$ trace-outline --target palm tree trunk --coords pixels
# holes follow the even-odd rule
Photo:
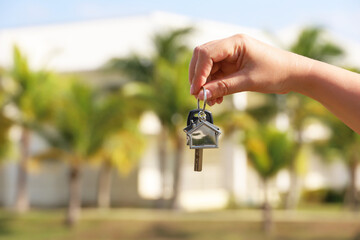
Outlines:
[[[294,161],[296,160],[293,160],[289,167],[290,179],[289,189],[286,196],[285,203],[285,209],[295,209],[297,205],[299,197],[298,188],[299,177],[296,171],[295,163]]]
[[[294,150],[292,154],[292,160],[289,167],[290,176],[290,180],[289,189],[285,199],[285,209],[295,209],[299,201],[300,196],[299,183],[299,178],[296,167],[296,159],[299,153],[303,143],[302,131],[304,131],[300,128],[298,128],[297,133],[298,131],[298,136],[297,143]]]
[[[28,173],[27,168],[29,156],[30,133],[29,129],[28,129],[24,127],[22,129],[22,134],[20,144],[20,161],[18,166],[17,183],[17,193],[15,203],[16,211],[21,213],[26,212],[29,208],[29,201],[27,187]]]
[[[160,198],[155,205],[159,208],[164,208],[165,206],[165,202],[166,182],[166,168],[167,148],[167,132],[165,127],[164,126],[160,132],[158,141],[159,147],[158,152],[159,150],[159,165],[161,177],[161,189],[162,194]]]
[[[173,193],[172,197],[170,201],[170,208],[175,209],[177,205],[177,201],[180,189],[181,175],[182,166],[183,158],[183,146],[184,142],[182,137],[180,137],[182,136],[178,134],[177,133],[175,142],[176,146],[175,151],[175,163],[174,170],[173,189]]]
[[[68,208],[66,218],[66,224],[71,227],[72,226],[77,223],[78,219],[79,221],[81,206],[81,195],[80,168],[78,164],[75,164],[70,167],[69,184],[70,184],[69,189],[70,190]]]
[[[350,181],[346,195],[345,202],[348,207],[353,211],[358,210],[359,200],[359,198],[356,185],[356,172],[358,163],[356,159],[353,159],[349,162],[348,169],[349,167]]]
[[[264,188],[264,196],[263,215],[263,229],[266,234],[270,234],[272,230],[272,226],[273,224],[272,219],[271,206],[269,202],[268,195],[268,180],[266,179],[263,180]]]
[[[101,167],[99,176],[98,181],[97,203],[99,208],[109,208],[110,206],[111,186],[111,166],[106,160],[102,165]]]

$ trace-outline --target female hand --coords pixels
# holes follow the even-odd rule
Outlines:
[[[202,86],[206,88],[209,105],[222,102],[223,96],[242,91],[251,91],[282,94],[291,91],[297,92],[317,100],[337,116],[346,124],[360,135],[360,75],[335,66],[301,56],[272,47],[245,35],[236,35],[229,38],[210,42],[195,48],[189,69],[189,79],[191,86],[191,94],[202,100],[204,96]]]
[[[223,96],[243,91],[253,91],[267,93],[286,93],[291,90],[290,75],[294,73],[294,69],[291,65],[297,64],[296,55],[270,46],[245,35],[236,35],[231,37],[210,42],[195,48],[189,69],[189,81],[191,85],[191,94],[202,100],[203,96],[202,86],[206,87],[207,93],[208,104],[211,105],[222,102]]]

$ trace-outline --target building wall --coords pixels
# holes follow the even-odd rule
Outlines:
[[[193,172],[194,151],[184,146],[184,154],[179,201],[178,205],[182,208],[190,210],[221,208],[225,207],[232,196],[238,204],[257,205],[261,203],[263,196],[263,187],[259,178],[247,160],[244,150],[229,140],[222,138],[219,149],[204,150],[203,172]],[[111,206],[148,207],[154,207],[156,199],[160,197],[161,182],[157,159],[157,136],[152,136],[145,151],[138,168],[134,169],[128,176],[121,176],[115,169],[112,171]],[[68,177],[69,171],[68,166],[65,162],[57,161],[44,161],[36,168],[30,170],[28,185],[31,206],[40,208],[63,207],[67,205],[69,189],[68,184]],[[307,189],[327,188],[342,189],[348,182],[347,172],[344,164],[340,161],[327,164],[315,158],[310,158],[306,174],[301,176],[304,180],[303,186]],[[0,167],[0,204],[10,208],[13,204],[15,197],[17,165],[15,161],[8,161]],[[82,180],[81,186],[83,206],[96,206],[97,181],[99,174],[99,166],[87,164],[81,170]],[[281,186],[288,186],[288,174],[271,182],[270,196],[273,202],[279,202],[279,190],[288,191]],[[156,191],[153,195],[145,195],[142,189],[150,186],[147,192]],[[150,169],[153,171],[154,175],[144,175],[141,181],[141,174]],[[171,189],[172,179],[168,174],[167,185]],[[169,166],[173,165],[170,151]],[[144,178],[148,183],[144,186]]]

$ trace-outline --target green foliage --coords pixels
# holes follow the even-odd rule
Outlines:
[[[145,110],[153,110],[158,116],[163,126],[169,129],[171,133],[175,133],[184,122],[183,118],[192,107],[195,101],[189,94],[189,84],[184,80],[188,78],[188,66],[191,56],[189,49],[183,43],[183,38],[192,31],[191,27],[172,31],[167,33],[154,35],[154,43],[155,53],[151,58],[147,59],[137,55],[133,55],[128,58],[122,59],[113,59],[107,64],[107,69],[120,72],[133,81],[132,87],[137,89],[133,95],[142,100],[142,105]]]
[[[343,51],[341,47],[330,41],[325,38],[325,33],[323,29],[316,27],[310,27],[304,29],[300,34],[296,42],[290,47],[290,51],[311,58],[322,61],[329,62],[343,55]],[[291,122],[293,127],[298,131],[302,131],[306,120],[310,116],[319,115],[323,115],[325,111],[323,107],[320,107],[320,104],[316,103],[315,100],[309,98],[305,96],[299,94],[289,93],[287,99],[287,106],[291,114]]]
[[[4,115],[2,109],[0,109],[0,163],[2,159],[2,158],[6,156],[8,154],[11,143],[9,137],[9,131],[12,125],[12,121]]]
[[[4,74],[1,68],[0,69],[0,163],[2,159],[2,158],[6,156],[8,152],[10,145],[10,141],[8,136],[10,128],[12,125],[12,121],[5,116],[4,113],[3,109],[5,100],[5,94],[2,88],[2,75]]]
[[[0,66],[0,108],[2,109],[4,105],[5,101],[5,94],[3,84],[3,78],[5,74],[5,72]]]
[[[289,163],[293,157],[292,153],[294,146],[294,144],[287,134],[269,126],[265,125],[266,126],[259,126],[251,131],[248,132],[245,141],[245,145],[247,149],[249,158],[253,166],[259,174],[263,179],[267,179],[275,175],[278,171]]]
[[[157,57],[162,58],[169,62],[170,64],[174,64],[178,62],[182,56],[180,55],[188,52],[188,48],[184,43],[184,37],[185,37],[190,34],[193,30],[192,28],[181,28],[183,29],[179,29],[167,32],[163,34],[159,34],[155,35],[154,40],[153,40],[157,54]]]
[[[317,118],[329,114],[328,110],[322,105],[318,102],[306,96],[301,95],[296,93],[289,93],[286,98],[286,103],[287,111],[289,114],[291,125],[294,130],[298,132],[303,131],[308,121],[313,118]]]
[[[235,110],[230,110],[228,111],[222,112],[222,113],[216,116],[216,124],[218,124],[221,128],[225,135],[231,135],[229,134],[236,132],[234,131],[240,130],[247,131],[256,128],[257,124],[256,120],[250,115],[244,112],[234,111]]]
[[[270,122],[275,117],[279,110],[277,104],[277,95],[275,94],[267,94],[260,97],[264,98],[264,103],[259,106],[253,107],[246,109],[246,112],[251,116],[258,121],[263,124],[266,124]],[[253,97],[258,97],[257,94]],[[254,96],[254,93],[250,93],[248,94],[253,94]]]
[[[13,51],[14,63],[13,68],[9,73],[15,87],[8,92],[11,102],[19,109],[19,115],[16,121],[20,124],[28,127],[37,122],[41,121],[45,121],[50,119],[54,109],[53,106],[55,99],[56,101],[57,94],[55,85],[57,80],[56,75],[49,72],[43,71],[34,72],[30,70],[26,57],[20,52],[19,48],[15,46]]]
[[[0,91],[0,142],[0,156],[6,153],[10,144],[8,137],[8,132],[12,124],[16,123],[23,127],[32,128],[36,125],[49,121],[54,113],[54,103],[57,97],[55,84],[57,79],[55,75],[49,72],[43,71],[34,71],[30,70],[26,57],[23,55],[18,47],[14,46],[13,51],[13,66],[11,70],[7,72],[3,71],[1,73],[6,76],[7,85],[1,82]],[[3,115],[3,108],[6,104],[10,104],[17,109],[17,114],[11,116],[11,120]],[[1,81],[5,81],[5,79],[1,79]]]
[[[346,69],[353,72],[358,73],[360,73],[360,68],[356,67],[345,67],[345,69]]]
[[[308,202],[309,203],[341,203],[344,201],[345,191],[343,190],[322,189],[321,189],[317,189],[319,190],[309,190],[304,192],[303,195],[304,201]]]
[[[321,141],[317,142],[314,146],[316,151],[322,155],[326,160],[332,160],[336,158],[341,158],[346,161],[360,160],[360,154],[358,150],[358,146],[360,145],[360,136],[332,114],[328,113],[319,117],[325,125],[330,128],[332,132],[330,138],[325,141]]]
[[[67,160],[71,164],[81,164],[85,161],[89,161],[94,160],[98,162],[108,161],[110,165],[117,168],[121,174],[126,174],[134,167],[142,152],[144,145],[144,139],[137,130],[138,116],[137,109],[133,109],[133,104],[136,104],[136,99],[125,95],[123,91],[119,91],[110,93],[102,90],[96,90],[86,84],[77,78],[64,79],[55,87],[60,93],[51,124],[45,125],[37,124],[35,128],[39,134],[47,140],[51,147],[47,150],[33,157],[38,160],[55,159]]]
[[[179,117],[186,116],[188,112],[194,105],[195,99],[190,96],[188,82],[183,80],[188,78],[187,72],[189,59],[185,57],[178,63],[174,65],[164,59],[160,59],[157,61],[156,76],[157,81],[154,85],[156,99],[152,101],[153,105],[153,109],[158,115],[162,123],[171,130],[176,130],[174,129],[184,122],[179,121]]]
[[[155,50],[153,55],[149,58],[145,58],[137,55],[130,56],[130,58],[110,61],[110,70],[112,65],[112,70],[123,74],[133,82],[124,88],[133,94],[131,95],[140,100],[143,110],[149,110],[154,112],[159,118],[163,128],[162,131],[167,134],[175,150],[174,167],[174,175],[173,187],[174,193],[170,205],[174,205],[178,190],[179,182],[181,159],[182,146],[180,144],[182,141],[182,134],[181,130],[184,126],[185,119],[182,117],[187,115],[189,110],[194,107],[195,100],[189,93],[188,73],[188,66],[191,56],[189,49],[183,43],[184,37],[191,32],[191,28],[186,28],[155,35],[153,42]],[[165,170],[166,154],[167,144],[159,143],[160,153],[159,156],[160,168]],[[168,139],[162,140],[167,141]]]
[[[122,129],[112,134],[110,134],[108,138],[106,138],[102,147],[95,157],[96,160],[102,162],[106,161],[112,166],[116,168],[121,175],[128,175],[131,171],[136,165],[141,157],[145,146],[145,141],[144,136],[140,133],[138,129],[137,122],[129,119]]]
[[[116,58],[112,59],[104,66],[104,70],[106,71],[110,71],[119,70],[125,72],[125,75],[131,79],[129,80],[134,80],[138,82],[149,83],[151,82],[154,70],[154,65],[151,59],[141,58],[141,57],[137,55],[133,55],[127,58]]]
[[[323,156],[327,160],[331,160],[339,157],[345,160],[349,168],[354,168],[359,160],[360,156],[358,149],[360,141],[360,137],[343,123],[327,111],[323,111],[319,108],[314,108],[319,111],[313,111],[314,109],[307,106],[310,105],[315,106],[314,101],[307,99],[304,96],[296,95],[297,99],[300,104],[296,107],[292,109],[293,113],[293,120],[298,130],[298,133],[301,134],[305,122],[309,115],[313,115],[322,120],[332,132],[330,139],[321,142],[314,145],[315,150]],[[326,62],[330,62],[336,58],[343,56],[343,50],[338,46],[324,38],[324,32],[318,28],[308,28],[302,32],[298,40],[290,49],[294,52],[308,57]],[[351,201],[355,204],[356,200],[354,197]],[[354,179],[351,175],[349,179]],[[307,108],[312,109],[308,112]],[[349,69],[354,71],[357,69]],[[353,182],[350,186],[354,186]]]
[[[39,132],[44,136],[53,147],[62,150],[65,156],[68,156],[68,160],[78,162],[86,159],[95,154],[102,146],[105,139],[111,133],[122,127],[124,123],[124,119],[126,109],[122,106],[126,106],[125,100],[121,94],[115,94],[111,96],[100,94],[88,86],[78,80],[74,79],[68,82],[68,86],[64,89],[60,103],[56,109],[55,117],[53,120],[53,129],[39,128]]]
[[[309,28],[305,28],[300,34],[296,42],[290,47],[290,51],[311,58],[326,62],[330,62],[343,55],[343,51],[341,47],[330,41],[325,38],[325,33],[323,29],[316,27],[311,27]],[[286,100],[286,105],[290,118],[291,125],[293,129],[298,135],[294,156],[296,157],[297,153],[301,149],[303,144],[302,133],[308,122],[313,118],[324,118],[324,116],[329,116],[329,112],[319,103],[314,100],[302,95],[295,93],[288,93]]]
[[[111,93],[100,90],[96,91],[91,87],[77,79],[66,79],[54,74],[44,71],[33,72],[29,68],[27,60],[16,46],[14,48],[14,66],[10,74],[15,87],[8,92],[12,101],[19,110],[19,115],[16,121],[23,126],[30,127],[46,139],[51,147],[46,151],[33,157],[39,159],[66,159],[72,164],[79,164],[102,152],[102,158],[110,160],[122,173],[128,172],[131,164],[136,163],[144,143],[138,132],[134,131],[134,127],[127,129],[131,123],[136,124],[139,113],[139,107],[134,107],[139,101],[130,96],[126,96],[120,91]],[[113,152],[109,152],[109,145],[112,145]]]
[[[343,50],[339,46],[324,38],[324,32],[322,28],[316,27],[310,27],[304,29],[300,34],[297,41],[291,46],[290,51],[307,57],[326,62],[328,62],[339,56],[343,55]]]

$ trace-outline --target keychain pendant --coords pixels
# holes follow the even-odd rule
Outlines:
[[[211,112],[205,110],[206,104],[206,90],[203,86],[204,96],[204,105],[202,109],[200,107],[198,98],[198,109],[190,111],[188,116],[187,123],[188,126],[183,129],[186,134],[187,140],[187,145],[189,145],[190,149],[195,149],[194,170],[198,172],[202,171],[203,149],[210,148],[218,148],[218,138],[221,133],[219,128],[213,124],[213,118]]]

